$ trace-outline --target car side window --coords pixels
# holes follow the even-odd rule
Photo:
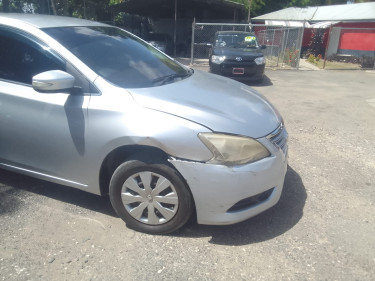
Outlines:
[[[60,70],[65,71],[65,63],[60,59],[55,56],[44,46],[35,40],[26,37],[26,35],[11,32],[0,29],[0,79],[8,80],[31,85],[33,76],[42,72],[50,70]]]

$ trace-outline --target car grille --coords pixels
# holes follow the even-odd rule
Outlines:
[[[283,124],[283,122],[276,130],[266,137],[275,145],[275,146],[283,151],[284,155],[288,154],[287,153],[288,146],[287,143],[288,138],[288,134]]]
[[[254,59],[255,58],[244,58],[240,61],[235,60],[237,59],[232,58],[228,58],[224,60],[226,61],[225,62],[229,63],[240,64],[255,64]]]

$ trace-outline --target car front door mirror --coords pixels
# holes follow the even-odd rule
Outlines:
[[[32,77],[32,86],[36,91],[46,93],[52,93],[70,90],[73,88],[75,82],[75,78],[71,75],[63,71],[59,70],[53,70],[49,71],[43,72]]]

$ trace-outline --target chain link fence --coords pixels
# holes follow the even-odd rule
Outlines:
[[[197,23],[193,22],[192,27],[191,58],[190,64],[208,64],[209,55],[211,48],[214,43],[215,33],[219,31],[241,31],[254,33],[258,39],[259,45],[266,45],[266,47],[263,51],[266,61],[266,67],[279,68],[298,68],[299,64],[303,33],[303,28],[278,26],[239,24],[217,23]]]
[[[326,54],[325,69],[375,69],[375,28],[355,28],[333,27],[330,32],[329,40]]]

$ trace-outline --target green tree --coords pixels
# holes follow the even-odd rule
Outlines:
[[[5,12],[9,12],[9,0],[2,0],[1,7],[2,7],[2,11]]]
[[[0,0],[1,7],[0,11],[7,12],[30,12],[42,14],[51,14],[71,16],[96,20],[101,21],[107,21],[111,20],[111,15],[109,10],[110,5],[119,3],[123,0]]]

